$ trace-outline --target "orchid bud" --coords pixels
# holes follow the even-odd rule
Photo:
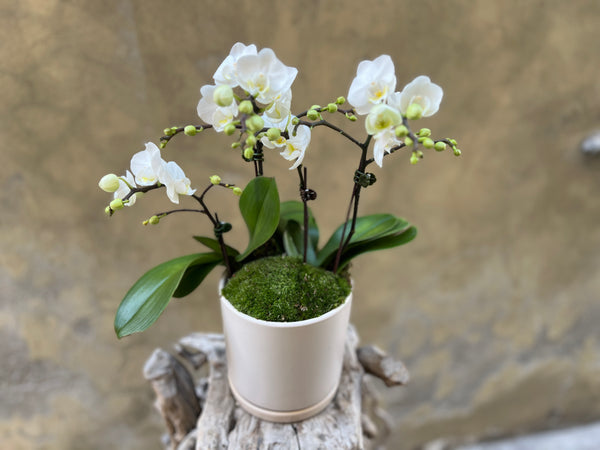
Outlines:
[[[333,113],[337,112],[338,108],[336,104],[332,103],[329,103],[327,106],[327,110],[329,113]]]
[[[431,130],[427,128],[423,128],[419,130],[418,135],[422,137],[429,137],[431,134]]]
[[[410,159],[410,163],[413,164],[413,165],[418,163],[419,159],[416,152],[413,152]]]
[[[250,160],[253,158],[254,154],[253,148],[249,147],[248,147],[244,149],[244,157],[245,159]]]
[[[446,145],[445,142],[441,141],[439,141],[435,143],[434,147],[436,151],[440,152],[445,150],[446,149]]]
[[[251,131],[254,132],[260,131],[264,126],[264,121],[261,117],[257,115],[253,115],[246,120],[245,125],[246,123],[246,128]]]
[[[157,215],[154,215],[148,219],[148,222],[153,225],[154,225],[158,224],[160,219]]]
[[[215,88],[213,95],[213,99],[216,104],[221,107],[226,107],[232,104],[234,97],[232,88],[228,85],[220,85]]]
[[[434,142],[432,139],[427,137],[427,138],[424,139],[422,144],[423,146],[424,147],[428,149],[434,148],[435,143]]]
[[[281,135],[281,131],[277,128],[273,127],[268,129],[266,134],[267,138],[271,141],[275,141],[279,139]]]
[[[242,189],[238,187],[234,187],[232,190],[233,194],[237,196],[241,196],[242,194]]]
[[[406,126],[404,125],[399,125],[399,126],[395,128],[395,133],[396,137],[401,138],[403,138],[407,136],[408,134],[408,130]]]
[[[252,146],[256,145],[257,140],[255,136],[251,134],[246,139],[246,141],[245,141],[248,146]]]
[[[112,215],[112,211],[110,207],[111,206],[107,206],[104,211],[106,215],[110,216]]]
[[[172,128],[166,128],[163,130],[163,134],[166,136],[170,136],[174,134],[171,129]]]
[[[336,104],[341,105],[345,103],[346,101],[345,97],[341,96],[336,99]]]
[[[297,117],[293,117],[291,122],[293,126],[294,125],[298,125],[300,121]]]
[[[307,113],[307,118],[310,120],[314,121],[318,120],[320,115],[319,115],[318,111],[314,109],[310,109]]]
[[[460,156],[462,152],[461,151],[460,149],[456,148],[454,148],[453,151],[455,156]]]
[[[234,134],[236,130],[236,126],[230,123],[225,126],[223,130],[226,135],[230,136]]]
[[[245,114],[252,114],[254,110],[253,107],[252,102],[248,100],[241,101],[238,108],[240,113]]]
[[[235,149],[241,146],[240,142],[234,142],[231,144],[231,148]]]
[[[411,103],[408,107],[407,109],[406,116],[409,120],[417,120],[421,118],[423,113],[423,107],[420,105],[416,103]]]
[[[197,131],[195,126],[193,125],[189,125],[184,128],[184,133],[189,136],[193,136],[196,135]]]
[[[221,183],[221,179],[218,175],[214,175],[210,177],[210,181],[213,185],[217,185]]]
[[[412,146],[414,142],[413,141],[410,137],[406,137],[404,141],[405,145],[408,147]]]
[[[161,141],[159,144],[159,148],[162,149],[164,149],[166,147],[167,141]]]
[[[122,199],[118,198],[113,200],[112,200],[109,205],[110,208],[114,211],[119,210],[124,208],[124,203]]]
[[[116,192],[119,187],[119,181],[118,177],[114,174],[108,174],[103,176],[99,182],[99,186],[103,191],[111,193]]]

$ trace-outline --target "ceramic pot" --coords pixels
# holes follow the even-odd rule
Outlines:
[[[351,308],[352,296],[351,292],[342,305],[317,318],[294,322],[272,322],[256,319],[240,312],[225,298],[220,294],[221,308],[227,355],[229,385],[235,398],[246,411],[264,420],[287,423],[303,420],[322,411],[335,395],[341,374],[345,343]],[[221,280],[219,293],[224,284]]]

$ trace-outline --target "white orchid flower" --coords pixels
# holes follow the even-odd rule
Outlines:
[[[237,75],[239,86],[256,98],[258,102],[267,105],[273,102],[280,96],[290,89],[293,82],[298,72],[295,68],[284,65],[276,56],[272,49],[264,48],[256,55],[252,55],[248,54],[240,56],[237,61]]]
[[[289,115],[283,120],[275,122],[270,119],[265,113],[262,117],[264,121],[264,127],[268,129],[271,128],[278,128],[282,132],[286,132],[288,124],[290,124],[293,116]],[[261,141],[265,147],[272,149],[281,148],[285,147],[286,143],[286,139],[284,136],[280,135],[277,140],[272,141],[266,136],[261,137]]]
[[[130,165],[132,172],[135,178],[135,181],[138,185],[145,186],[155,185],[158,180],[158,172],[164,163],[161,157],[160,149],[152,142],[145,143],[145,150],[144,150],[133,155]]]
[[[239,42],[231,48],[230,53],[221,64],[215,73],[213,77],[217,85],[224,84],[231,86],[232,88],[239,85],[237,77],[237,61],[241,56],[250,55],[257,55],[257,50],[254,44],[247,46]]]
[[[162,166],[159,173],[159,179],[161,183],[165,185],[166,189],[167,195],[172,202],[178,204],[179,202],[179,195],[192,195],[197,191],[190,188],[191,182],[185,175],[185,174],[178,164],[173,161],[170,161]]]
[[[443,91],[441,87],[431,82],[429,77],[422,75],[417,77],[411,82],[405,86],[401,93],[395,95],[393,100],[404,116],[411,116],[409,109],[414,104],[413,110],[416,118],[423,117],[428,117],[434,114],[438,111],[443,95]]]
[[[306,150],[311,140],[311,133],[310,128],[304,125],[300,125],[297,129],[296,135],[293,137],[293,131],[295,126],[290,123],[288,128],[289,138],[285,140],[285,149],[280,153],[286,160],[290,161],[295,159],[295,163],[290,168],[290,170],[296,169],[302,162],[304,158]]]
[[[380,104],[373,107],[371,111],[368,115],[365,121],[365,127],[368,134],[375,135],[391,127],[398,125],[402,123],[402,117],[399,111],[391,106],[382,104]]]
[[[234,101],[228,106],[223,107],[218,105],[215,101],[214,96],[214,92],[217,86],[211,85],[204,85],[200,91],[202,96],[197,106],[197,112],[199,117],[205,122],[212,125],[217,132],[222,132],[226,125],[232,122],[238,113],[238,104]]]
[[[358,65],[357,74],[351,84],[347,98],[348,102],[353,106],[358,114],[368,114],[371,110],[373,106],[385,102],[388,96],[394,92],[396,85],[396,79],[393,61],[389,55],[382,55],[372,61],[363,61]]]
[[[133,175],[128,169],[124,177],[119,177],[119,185],[118,189],[114,192],[113,199],[122,199],[129,194],[131,188],[136,187],[136,184]],[[137,194],[134,194],[129,198],[127,203],[124,204],[127,206],[131,206],[135,203],[137,198]],[[126,182],[122,179],[120,178],[125,178]]]
[[[290,88],[276,97],[273,102],[265,112],[265,115],[269,118],[272,123],[280,123],[286,120],[290,116],[291,108],[292,92]]]
[[[374,160],[379,167],[383,167],[382,166],[383,159],[385,152],[390,152],[391,148],[400,144],[402,142],[397,139],[395,132],[395,127],[390,127],[374,135],[374,139],[375,141],[373,153]]]

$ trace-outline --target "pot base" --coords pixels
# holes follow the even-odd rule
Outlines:
[[[262,408],[250,402],[242,397],[235,388],[229,379],[228,380],[230,389],[234,397],[244,410],[254,416],[267,421],[279,423],[289,423],[302,421],[319,413],[327,407],[335,395],[337,390],[337,384],[334,388],[325,398],[314,405],[304,409],[289,411],[279,411]]]

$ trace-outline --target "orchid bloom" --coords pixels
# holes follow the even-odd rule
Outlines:
[[[192,195],[197,191],[190,188],[191,183],[179,165],[173,161],[170,161],[162,166],[159,172],[159,181],[166,186],[167,195],[172,202],[178,204],[179,202],[179,195]]]
[[[239,85],[237,75],[237,61],[241,56],[250,55],[257,55],[257,49],[254,44],[247,46],[242,43],[238,42],[231,48],[230,53],[221,64],[215,73],[213,77],[217,85],[224,84],[231,86],[232,88]]]
[[[130,165],[131,167],[131,171],[135,177],[135,181],[138,185],[145,186],[155,185],[158,180],[158,171],[164,163],[161,157],[160,149],[152,142],[145,143],[145,150],[139,152],[133,155]]]
[[[267,105],[273,102],[280,96],[290,89],[293,82],[298,72],[295,68],[286,66],[278,59],[272,49],[264,48],[256,55],[250,54],[246,54],[239,57],[236,64],[237,68],[237,76],[240,87],[250,94],[255,97],[258,102]]]
[[[289,137],[285,142],[285,149],[279,154],[289,161],[296,159],[295,163],[290,168],[290,170],[296,169],[302,162],[304,158],[306,150],[311,140],[311,132],[309,127],[302,125],[297,128],[296,135],[293,137],[293,131],[295,126],[290,124],[288,128]]]
[[[236,102],[234,101],[228,106],[223,107],[218,105],[215,101],[214,96],[214,92],[217,86],[211,85],[204,85],[200,91],[202,96],[197,106],[197,114],[202,120],[214,127],[215,131],[220,132],[225,128],[225,126],[232,122],[238,113],[238,107]]]
[[[417,77],[403,88],[401,93],[397,94],[394,99],[403,115],[411,119],[413,118],[428,117],[434,114],[438,111],[443,95],[443,91],[441,87],[431,82],[429,77],[422,75]]]
[[[348,102],[354,107],[357,113],[363,115],[369,113],[374,105],[384,103],[389,95],[393,93],[396,86],[396,79],[393,61],[389,55],[382,55],[372,61],[363,61],[358,65],[357,74],[351,84],[347,98]]]
[[[292,92],[290,88],[288,90],[280,94],[276,97],[271,105],[265,110],[265,114],[271,122],[276,123],[280,123],[286,120],[290,115],[291,102],[292,98]]]
[[[375,144],[374,145],[373,154],[374,160],[379,167],[383,167],[382,166],[383,159],[385,152],[390,152],[391,148],[400,144],[402,142],[397,139],[395,134],[395,130],[392,126],[374,135]]]
[[[131,188],[135,187],[136,185],[133,174],[127,169],[125,176],[119,178],[119,185],[118,189],[114,192],[113,199],[123,199],[130,192]],[[124,205],[128,206],[132,206],[135,202],[137,198],[137,194],[133,194]],[[124,177],[125,181],[122,181]]]
[[[368,134],[374,135],[392,127],[402,123],[402,118],[400,112],[396,109],[388,105],[381,104],[374,106],[365,121],[365,127]]]

